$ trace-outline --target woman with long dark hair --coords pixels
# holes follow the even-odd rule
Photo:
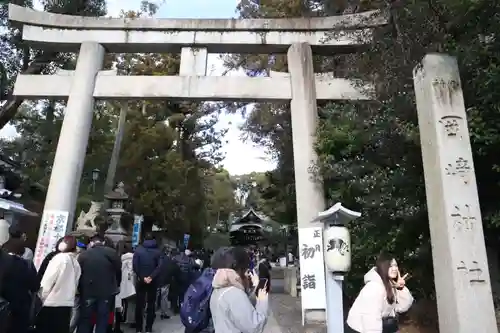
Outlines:
[[[75,303],[75,298],[81,273],[81,269],[76,257],[77,242],[75,237],[71,236],[65,236],[58,246],[59,251],[49,263],[41,281],[41,288],[40,293],[43,304],[43,307],[38,315],[36,328],[38,333],[69,333],[70,327],[71,314]]]
[[[58,248],[60,243],[62,242],[64,238],[61,238],[56,242],[54,250],[48,254],[47,255],[43,260],[38,270],[37,275],[37,276],[40,282],[41,281],[50,262],[56,255],[60,252]]]
[[[210,308],[215,332],[232,333],[262,333],[268,317],[268,294],[265,288],[259,290],[255,306],[251,303],[247,290],[251,289],[248,284],[250,274],[253,286],[257,286],[259,281],[258,276],[254,274],[249,270],[250,262],[250,258],[244,249],[239,247],[232,247],[219,252],[218,250],[214,255],[213,261],[216,271],[212,284],[213,288],[213,292],[210,301]]]
[[[398,333],[398,314],[408,311],[413,302],[413,298],[405,283],[406,275],[401,277],[397,262],[393,256],[386,255],[382,255],[377,259],[376,266],[366,273],[364,277],[365,285],[362,289],[351,308],[348,315],[347,324],[354,332],[363,333]]]

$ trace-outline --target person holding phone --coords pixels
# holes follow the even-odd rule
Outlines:
[[[413,298],[406,284],[409,274],[405,274],[401,276],[397,262],[392,256],[384,255],[380,255],[375,265],[364,277],[365,284],[352,306],[348,314],[347,323],[352,333],[395,333],[399,332],[398,317],[399,314],[408,311],[413,302]]]
[[[218,264],[217,271],[212,282],[213,290],[210,302],[210,308],[215,332],[228,333],[262,333],[267,322],[269,309],[267,287],[267,282],[263,280],[262,288],[258,289],[255,306],[253,305],[247,292],[250,289],[252,295],[255,290],[248,287],[248,278],[250,278],[252,286],[258,286],[260,282],[258,275],[254,271],[248,269],[250,262],[249,256],[242,247],[231,247],[221,253],[217,253],[221,258],[215,258]]]

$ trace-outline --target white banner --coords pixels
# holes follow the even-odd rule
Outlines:
[[[325,268],[324,261],[322,227],[310,227],[308,228],[299,228],[298,234],[299,238],[300,273],[301,297],[302,311],[303,315],[307,310],[316,309],[326,309],[326,297],[325,274]]]
[[[57,240],[65,236],[69,213],[64,211],[60,211],[48,210],[49,211],[44,211],[41,222],[34,258],[35,267],[38,269],[46,255],[54,250]]]

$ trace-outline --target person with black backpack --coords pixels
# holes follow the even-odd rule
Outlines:
[[[196,278],[195,271],[197,266],[194,260],[191,256],[191,252],[188,248],[184,251],[174,257],[174,261],[176,262],[180,269],[181,276],[180,281],[177,292],[178,297],[177,304],[180,307],[184,298],[184,295],[189,286],[194,280]]]
[[[214,333],[212,317],[210,310],[210,300],[213,289],[212,285],[214,276],[219,268],[225,268],[226,255],[231,248],[227,247],[220,247],[208,261],[209,267],[205,268],[200,276],[188,288],[185,294],[180,311],[181,321],[185,327],[185,333]]]

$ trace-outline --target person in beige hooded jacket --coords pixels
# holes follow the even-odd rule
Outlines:
[[[401,277],[396,260],[391,257],[381,256],[377,261],[376,266],[366,273],[364,277],[365,286],[364,286],[350,309],[347,320],[347,324],[354,332],[365,333],[398,333],[397,320],[398,314],[408,311],[413,302],[413,298],[409,290],[405,285],[405,279],[407,275]]]
[[[259,283],[259,279],[257,275],[249,271],[250,259],[245,250],[238,247],[231,247],[224,251],[214,268],[217,269],[212,283],[213,289],[210,301],[210,310],[212,315],[213,327],[216,333],[262,333],[266,325],[269,314],[269,305],[268,294],[265,287],[257,292],[256,304],[254,306],[249,296],[255,292],[255,288]],[[252,289],[248,285],[248,276],[252,281]],[[219,255],[218,251],[214,255]]]

